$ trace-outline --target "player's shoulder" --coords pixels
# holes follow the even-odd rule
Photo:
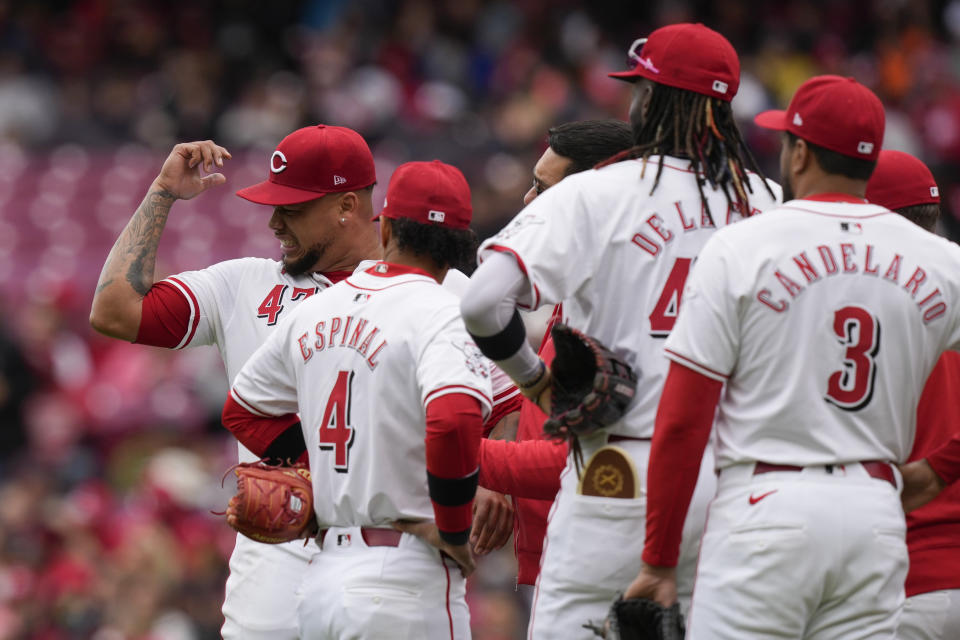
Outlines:
[[[459,270],[451,268],[447,272],[442,283],[442,287],[455,294],[458,298],[462,298],[468,288],[470,280],[466,274]]]
[[[960,246],[954,241],[934,233],[921,228],[910,221],[904,218],[904,221],[921,233],[917,234],[924,242],[928,242],[936,251],[942,251],[945,255],[949,256],[948,259],[955,263],[960,262]]]
[[[257,257],[240,257],[219,262],[209,266],[205,270],[231,275],[231,277],[246,277],[263,275],[276,278],[281,275],[283,271],[282,264],[275,260]]]
[[[199,286],[209,286],[227,293],[227,291],[238,293],[256,284],[260,284],[265,280],[280,281],[282,268],[280,263],[269,259],[250,257],[243,257],[221,261],[200,269],[180,272],[169,276],[165,279],[182,283],[192,289]]]

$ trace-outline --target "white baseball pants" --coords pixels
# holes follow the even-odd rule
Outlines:
[[[311,542],[306,548],[301,540],[279,545],[261,544],[237,533],[237,541],[229,562],[230,573],[226,582],[224,603],[222,610],[225,620],[221,632],[224,640],[296,640],[298,636],[297,599],[296,595],[304,576],[311,556],[319,550]]]
[[[897,635],[898,640],[951,640],[960,638],[960,590],[943,590],[914,595],[906,599],[900,620]]]
[[[578,480],[571,453],[561,479],[561,489],[551,510],[528,632],[529,639],[546,640],[581,638],[587,640],[595,637],[594,632],[581,626],[589,622],[602,622],[618,593],[624,591],[640,571],[645,528],[646,504],[646,481],[650,440],[625,440],[614,443],[629,453],[636,466],[641,496],[636,499],[609,498],[577,494]],[[705,452],[698,483],[685,524],[678,574],[678,592],[684,613],[689,606],[700,536],[703,530],[707,505],[714,494],[716,480],[712,447]],[[608,440],[606,434],[581,439],[585,461]]]
[[[455,562],[441,557],[437,550],[411,534],[403,534],[397,546],[367,546],[361,536],[334,536],[328,531],[322,551],[314,556],[306,572],[299,605],[300,637],[304,640],[365,640],[405,638],[457,640],[470,638],[469,611],[465,600],[466,582]]]
[[[764,639],[851,640],[893,638],[904,599],[903,585],[907,569],[904,517],[897,488],[887,481],[870,476],[858,462],[840,467],[808,467],[801,470],[754,474],[755,464],[737,465],[720,471],[717,496],[710,506],[708,523],[704,533],[687,634],[688,640],[721,640]]]

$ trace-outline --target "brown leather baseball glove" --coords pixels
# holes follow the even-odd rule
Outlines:
[[[317,527],[313,506],[312,488],[310,471],[302,464],[291,466],[272,465],[262,462],[242,463],[233,468],[237,481],[237,493],[230,500],[226,513],[228,524],[243,535],[262,543],[277,544],[315,535]]]

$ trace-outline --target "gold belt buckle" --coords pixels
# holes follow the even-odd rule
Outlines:
[[[624,449],[614,445],[605,445],[591,455],[580,478],[577,491],[579,495],[626,499],[634,499],[639,497],[639,482],[636,467],[629,455]]]

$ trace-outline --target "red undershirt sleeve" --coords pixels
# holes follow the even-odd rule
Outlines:
[[[675,362],[671,362],[656,416],[647,480],[648,495],[646,529],[643,561],[650,565],[671,567],[677,564],[683,526],[699,473],[702,457],[709,438],[717,405],[723,384]]]
[[[477,484],[480,440],[483,428],[482,407],[477,399],[467,394],[449,393],[430,401],[426,408],[426,434],[425,441],[428,484],[437,526],[443,539],[451,544],[463,544],[467,542],[472,521],[472,506]]]
[[[560,475],[566,464],[568,449],[566,443],[546,440],[528,440],[517,442],[485,439],[481,442],[479,484],[488,489],[501,493],[523,498],[553,500],[560,488]]]
[[[142,306],[141,320],[135,343],[168,348],[174,348],[181,344],[191,329],[191,306],[186,297],[173,285],[164,281],[153,284],[143,299]]]
[[[287,414],[280,416],[263,416],[251,412],[235,400],[232,391],[228,394],[222,413],[222,423],[234,436],[242,444],[255,455],[262,457],[269,457],[284,461],[305,460],[305,451],[299,417],[295,414]],[[299,433],[299,443],[289,441],[296,440]]]
[[[936,474],[948,485],[960,479],[960,435],[955,435],[952,439],[932,453],[926,459]]]

